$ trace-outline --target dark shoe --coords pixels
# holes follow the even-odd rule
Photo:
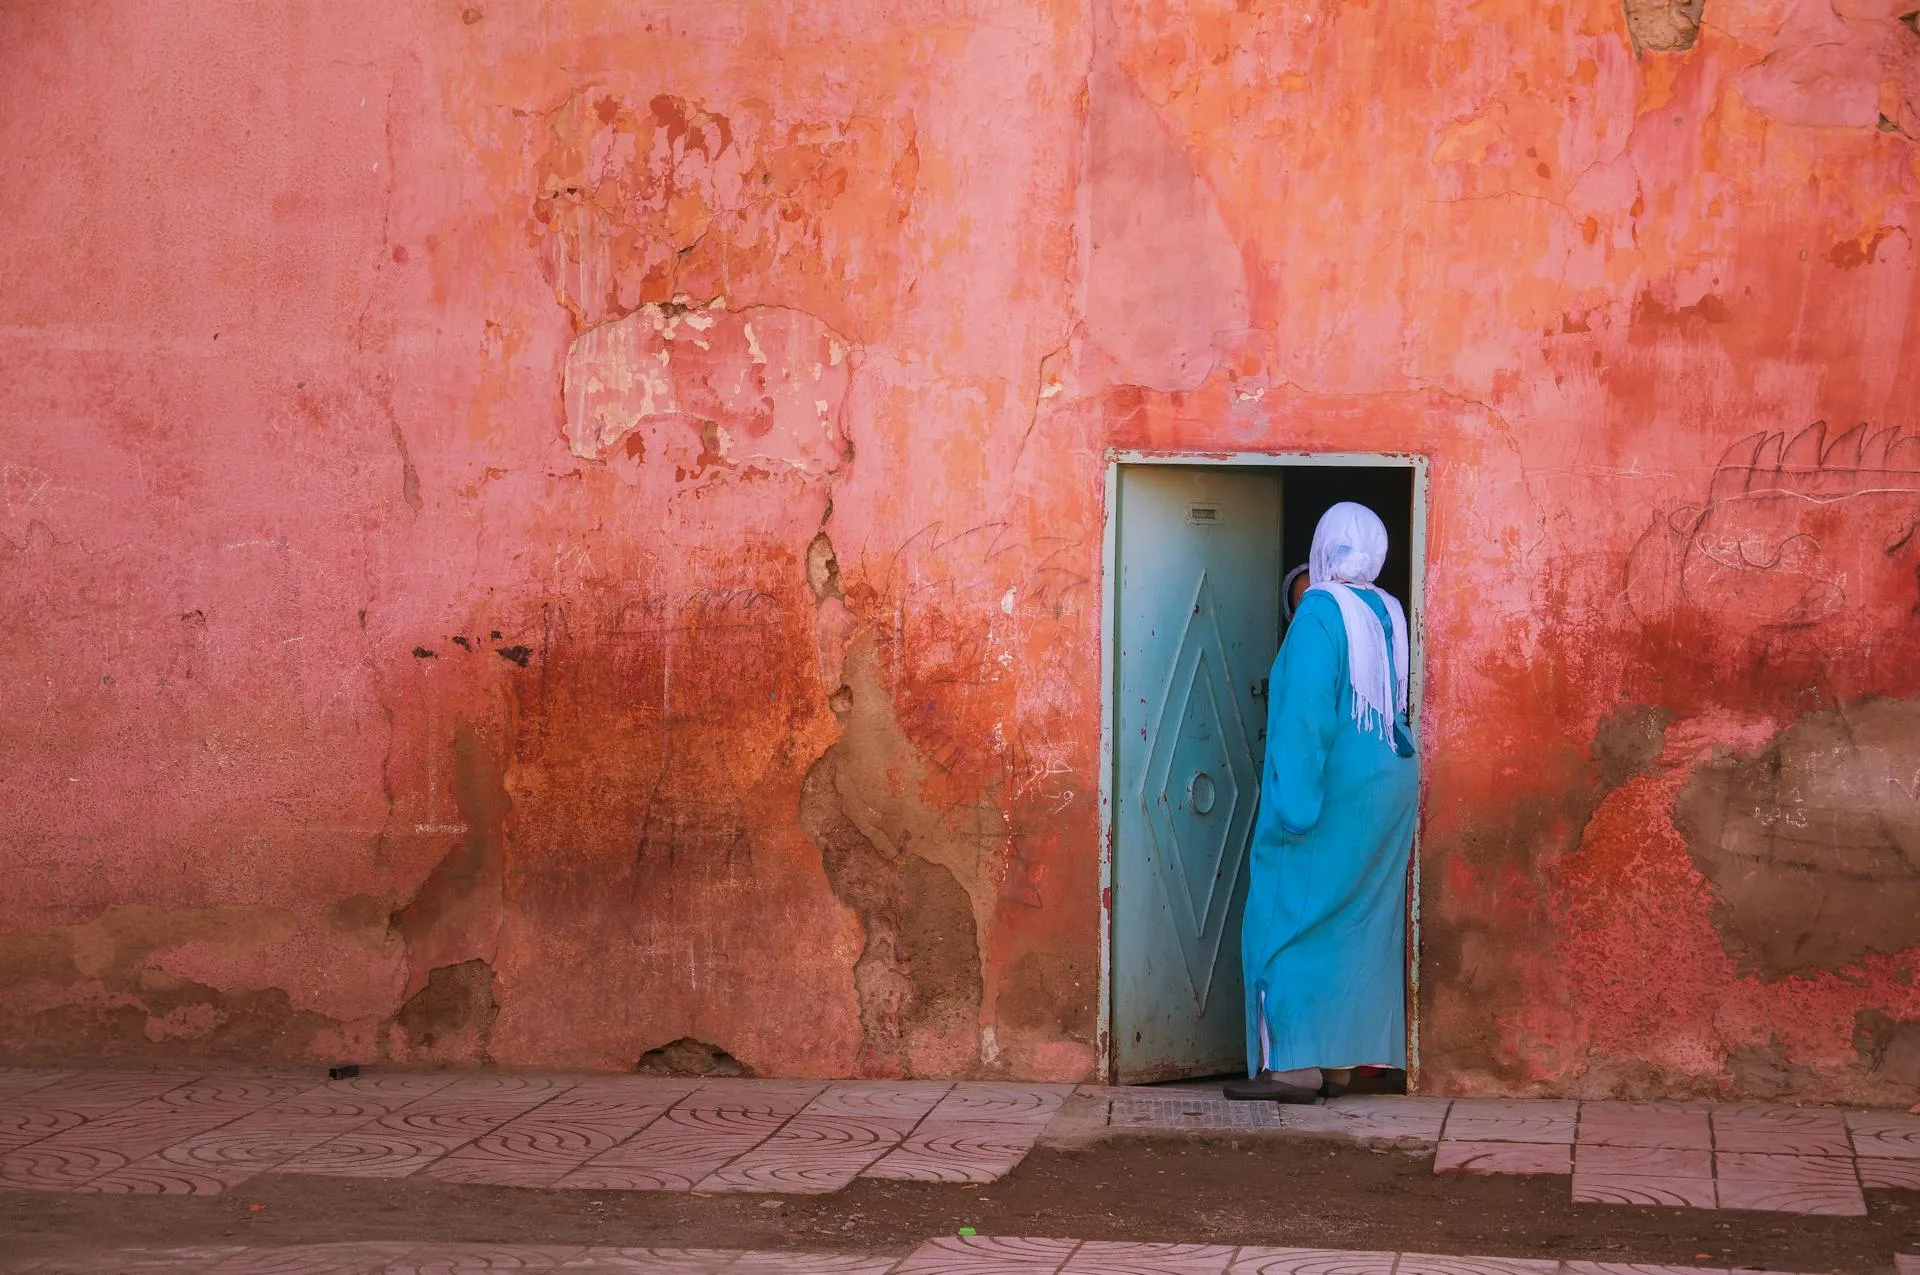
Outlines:
[[[1268,1079],[1253,1079],[1228,1082],[1223,1085],[1223,1094],[1228,1100],[1243,1101],[1271,1101],[1285,1104],[1302,1105],[1315,1103],[1320,1095],[1317,1090]]]

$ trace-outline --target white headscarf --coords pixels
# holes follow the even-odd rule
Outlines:
[[[1346,631],[1354,717],[1358,728],[1392,742],[1394,714],[1406,711],[1408,700],[1408,639],[1404,613],[1398,600],[1371,585],[1383,566],[1388,547],[1387,531],[1378,516],[1362,505],[1344,501],[1331,506],[1317,524],[1309,561],[1310,591],[1328,592],[1339,606]],[[1392,623],[1392,665],[1387,659],[1387,637],[1374,612],[1357,595],[1358,588],[1373,592],[1383,601]]]

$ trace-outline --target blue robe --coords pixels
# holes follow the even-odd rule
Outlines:
[[[1395,720],[1393,743],[1360,729],[1353,716],[1346,635],[1338,603],[1324,591],[1305,593],[1273,665],[1260,805],[1253,833],[1242,945],[1250,1071],[1377,1064],[1406,1067],[1405,956],[1408,867],[1418,805],[1418,768],[1404,714]],[[1356,591],[1385,626],[1386,607],[1369,592]]]

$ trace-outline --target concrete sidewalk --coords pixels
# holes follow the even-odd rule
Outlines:
[[[343,1244],[267,1248],[238,1246],[173,1249],[118,1249],[84,1256],[0,1265],[5,1275],[321,1275],[492,1275],[496,1272],[548,1271],[566,1275],[1734,1275],[1727,1268],[1647,1265],[1382,1252],[991,1237],[956,1237],[932,1240],[903,1255],[595,1246]],[[1920,1275],[1920,1257],[1897,1258],[1897,1275]]]
[[[1433,1148],[1436,1173],[1567,1175],[1575,1202],[1864,1216],[1863,1188],[1920,1189],[1920,1114],[1780,1106],[1369,1097],[1298,1107],[1226,1101],[1203,1089],[928,1082],[845,1082],[473,1073],[381,1073],[334,1081],[311,1074],[0,1070],[0,1189],[146,1194],[217,1194],[268,1172],[396,1179],[421,1174],[444,1181],[558,1189],[798,1193],[834,1192],[857,1178],[990,1183],[1014,1168],[1043,1136],[1058,1144],[1129,1133],[1220,1132],[1327,1137],[1415,1151]]]
[[[1574,1202],[1853,1216],[1867,1213],[1862,1189],[1920,1190],[1920,1113],[1754,1104],[1476,1099],[1409,1097],[1350,1098],[1309,1106],[1230,1102],[1197,1087],[1134,1089],[1081,1087],[1081,1095],[1098,1095],[1107,1105],[1107,1128],[1139,1130],[1314,1134],[1406,1149],[1435,1148],[1434,1170],[1443,1173],[1568,1176]]]
[[[0,1256],[18,1270],[396,1271],[517,1269],[735,1271],[1269,1272],[1288,1275],[1649,1275],[1644,1263],[1701,1262],[1672,1270],[1881,1271],[1920,1240],[1920,1115],[1816,1108],[1365,1097],[1299,1107],[1227,1102],[1206,1088],[656,1078],[487,1071],[373,1073],[333,1082],[317,1074],[121,1070],[0,1070]],[[986,1240],[954,1234],[968,1227],[998,1235],[1082,1238]]]
[[[561,1189],[809,1193],[832,1192],[858,1177],[959,1183],[993,1181],[1020,1161],[1070,1094],[1071,1086],[930,1082],[857,1082],[659,1079],[639,1076],[559,1076],[500,1073],[377,1074],[339,1080],[284,1074],[13,1070],[0,1073],[0,1189],[132,1194],[217,1194],[267,1172],[385,1179],[422,1175],[453,1182]]]

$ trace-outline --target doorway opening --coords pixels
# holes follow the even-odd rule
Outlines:
[[[1307,561],[1315,527],[1328,506],[1348,499],[1374,510],[1386,526],[1391,547],[1377,584],[1403,601],[1410,627],[1410,710],[1417,722],[1421,677],[1426,460],[1402,454],[1171,455],[1111,453],[1107,486],[1103,647],[1102,1011],[1107,1073],[1114,1084],[1163,1082],[1243,1072],[1246,1032],[1239,943],[1247,858],[1265,752],[1267,680],[1284,631],[1281,586],[1288,571]],[[1407,943],[1409,1082],[1417,1076],[1418,859],[1416,842]]]
[[[1373,510],[1385,524],[1390,542],[1387,557],[1376,584],[1408,607],[1410,628],[1412,624],[1412,546],[1414,469],[1410,466],[1314,466],[1288,465],[1279,467],[1283,516],[1283,557],[1288,569],[1308,562],[1313,535],[1320,518],[1331,505],[1348,500]]]

